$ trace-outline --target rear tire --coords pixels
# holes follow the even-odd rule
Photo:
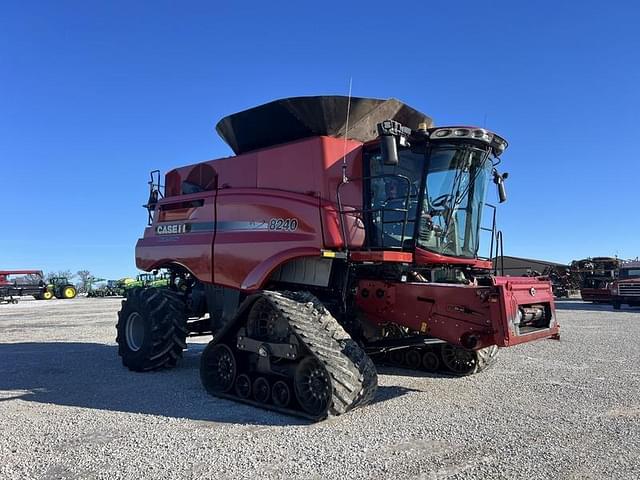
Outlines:
[[[68,285],[62,288],[62,298],[66,299],[70,299],[75,298],[77,294],[77,291],[74,286]]]
[[[122,358],[123,365],[133,371],[145,371],[174,366],[182,355],[183,350],[187,348],[186,342],[187,332],[187,319],[184,302],[173,292],[165,289],[143,288],[137,288],[130,291],[127,299],[122,302],[122,308],[118,315],[117,332],[118,353]]]

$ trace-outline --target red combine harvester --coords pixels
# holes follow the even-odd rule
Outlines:
[[[507,144],[500,136],[480,127],[433,127],[430,118],[398,101],[339,97],[301,97],[276,101],[226,117],[218,123],[217,130],[237,156],[180,167],[167,173],[162,191],[159,171],[151,172],[148,226],[136,247],[136,265],[146,272],[166,267],[171,273],[170,289],[137,289],[130,293],[119,314],[117,342],[124,365],[137,372],[175,365],[190,335],[214,335],[201,357],[201,380],[211,394],[317,420],[372,402],[378,384],[372,357],[415,369],[465,375],[479,372],[492,363],[499,348],[559,335],[550,282],[529,278],[492,275],[492,261],[477,257],[487,185],[497,183],[501,201],[505,200],[504,177],[495,169]],[[493,206],[492,249],[497,246]]]

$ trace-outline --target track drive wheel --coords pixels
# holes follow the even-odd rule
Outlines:
[[[495,360],[498,354],[498,346],[493,346],[487,347],[476,351],[468,350],[458,346],[446,343],[441,348],[441,358],[443,366],[451,373],[458,376],[465,376],[481,372],[491,365]]]
[[[74,286],[68,285],[62,289],[62,297],[65,299],[70,299],[75,298],[77,294],[77,291]]]
[[[304,411],[311,415],[319,415],[328,410],[332,395],[332,384],[331,379],[325,367],[314,356],[308,356],[297,366],[294,379],[295,392],[297,400]]]
[[[235,357],[232,351],[226,344],[220,343],[209,343],[203,352],[201,358],[200,372],[201,380],[207,391],[212,394],[223,393],[228,392],[233,387],[236,378],[237,368]]]
[[[122,308],[118,314],[117,333],[118,352],[122,359],[123,365],[134,371],[145,371],[174,366],[186,347],[187,330],[186,326],[187,318],[184,304],[177,294],[167,289],[137,288],[130,291],[127,299],[122,302]]]

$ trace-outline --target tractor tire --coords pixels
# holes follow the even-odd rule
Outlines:
[[[76,297],[77,296],[77,292],[76,288],[70,285],[65,285],[61,290],[61,295],[63,299],[72,299]]]
[[[118,353],[122,358],[123,365],[133,371],[146,371],[175,366],[183,351],[187,348],[186,339],[188,333],[186,307],[184,303],[177,294],[167,289],[141,288],[136,288],[127,291],[127,297],[122,303],[122,307],[118,315],[117,332]]]

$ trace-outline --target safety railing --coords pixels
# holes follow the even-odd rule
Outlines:
[[[409,206],[411,195],[411,182],[406,176],[393,174],[378,175],[344,180],[337,186],[337,200],[340,228],[345,252],[348,253],[350,238],[347,231],[346,216],[354,218],[354,224],[359,218],[365,229],[365,243],[364,248],[369,250],[382,249],[406,250],[405,241],[413,238],[413,232],[407,237],[407,226],[409,222]],[[391,200],[401,200],[399,207],[391,207],[387,206],[388,201],[376,207],[360,208],[349,206],[345,207],[342,200],[341,190],[349,183],[363,182],[363,187],[368,180],[367,196],[371,197],[372,180],[393,178],[406,184],[405,195],[392,198]],[[394,238],[400,245],[389,245],[385,244],[386,225],[400,226],[399,240]],[[396,218],[391,219],[385,218],[391,213],[395,213]],[[379,235],[373,236],[374,229]],[[370,198],[364,201],[371,203]],[[374,225],[380,225],[376,230]],[[402,217],[397,218],[398,214]],[[411,220],[415,223],[415,219]]]

